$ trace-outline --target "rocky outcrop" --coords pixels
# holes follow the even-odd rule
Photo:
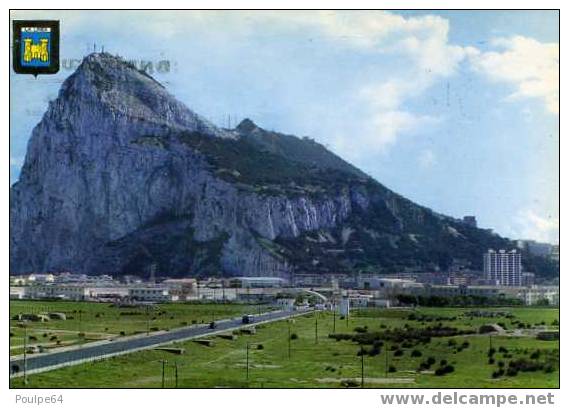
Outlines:
[[[472,252],[481,248],[468,237],[481,231],[464,227],[447,217],[440,216],[391,192],[315,142],[264,131],[248,120],[232,131],[218,128],[190,110],[170,95],[161,84],[119,58],[106,54],[91,54],[64,83],[56,100],[51,102],[43,118],[33,131],[19,181],[12,186],[10,200],[10,273],[68,270],[87,273],[146,274],[149,267],[158,267],[158,273],[171,276],[230,274],[287,276],[307,264],[317,267],[319,261],[297,251],[313,232],[327,231],[331,236],[348,226],[355,231],[347,241],[364,240],[364,230],[371,231],[380,246],[382,237],[393,235],[389,242],[399,242],[406,233],[431,234],[414,251],[428,251],[431,240],[444,233],[447,223],[461,234],[448,237]],[[364,253],[338,259],[337,268],[351,269],[359,255],[367,264],[382,267],[381,259]]]

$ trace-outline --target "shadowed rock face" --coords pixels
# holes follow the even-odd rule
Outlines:
[[[10,273],[53,271],[145,275],[151,265],[157,266],[157,274],[172,276],[218,275],[288,276],[295,271],[321,273],[366,270],[395,271],[405,267],[444,266],[451,254],[480,263],[481,253],[488,247],[505,247],[510,243],[496,236],[435,213],[397,195],[312,140],[265,131],[248,119],[232,130],[217,128],[175,99],[157,81],[118,58],[105,54],[90,54],[62,86],[57,99],[51,102],[41,122],[33,130],[19,181],[10,188]]]

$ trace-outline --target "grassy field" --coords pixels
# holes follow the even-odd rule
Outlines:
[[[66,314],[67,320],[51,320],[47,322],[31,322],[27,323],[28,344],[50,347],[65,346],[124,335],[130,335],[147,331],[166,330],[191,324],[207,322],[248,313],[255,313],[266,310],[265,306],[234,304],[166,304],[148,307],[144,306],[124,308],[113,306],[107,303],[76,302],[64,301],[18,301],[12,300],[10,304],[10,312],[12,317],[22,313],[38,314],[56,312],[62,312]],[[11,319],[10,324],[10,355],[15,355],[23,353],[24,334],[25,330],[20,322]]]
[[[433,337],[427,342],[384,340],[376,355],[369,355],[372,346],[364,344],[364,387],[414,387],[431,388],[480,387],[546,388],[559,386],[559,341],[541,341],[534,337],[536,331],[546,328],[558,328],[559,309],[519,308],[481,309],[486,311],[501,312],[500,316],[476,317],[468,315],[473,309],[450,308],[446,309],[421,308],[414,311],[391,309],[387,310],[373,309],[355,311],[347,321],[336,318],[335,332],[353,336],[358,331],[372,334],[398,330],[417,331],[438,326],[466,331],[453,336]],[[357,354],[363,347],[353,340],[337,340],[328,336],[334,332],[334,318],[330,312],[319,312],[317,319],[314,314],[260,326],[254,335],[239,335],[233,340],[214,338],[214,345],[210,347],[192,342],[177,344],[186,351],[182,356],[155,350],[139,352],[106,360],[29,376],[29,387],[88,387],[125,388],[162,387],[162,360],[167,360],[165,375],[165,387],[176,387],[175,367],[178,366],[178,387],[190,388],[217,387],[285,387],[300,388],[360,386],[362,357]],[[492,374],[503,366],[505,370],[521,360],[540,364],[530,372],[521,370],[492,379]],[[484,323],[502,323],[508,330],[504,334],[492,336],[466,333],[476,330]],[[434,373],[441,366],[452,366],[454,371],[441,376]],[[22,378],[11,381],[11,387],[22,387]],[[491,362],[488,356],[491,340],[494,351]],[[247,347],[249,366],[247,379]],[[426,360],[431,360],[431,364],[425,368]],[[294,339],[289,341],[289,329]]]

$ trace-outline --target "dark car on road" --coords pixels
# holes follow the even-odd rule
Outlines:
[[[254,320],[255,320],[253,315],[244,315],[242,318],[242,323],[245,324],[249,324],[254,322]]]

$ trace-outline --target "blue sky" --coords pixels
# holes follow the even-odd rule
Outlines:
[[[511,238],[525,238],[557,243],[559,232],[559,76],[558,12],[517,11],[283,12],[21,12],[11,13],[13,19],[61,19],[61,57],[66,60],[84,57],[96,43],[107,51],[135,60],[170,61],[171,71],[152,74],[189,107],[220,126],[249,117],[263,127],[316,139],[390,188],[423,205],[452,216],[477,215],[479,225]],[[72,69],[62,69],[58,75],[34,77],[11,74],[11,182],[17,181],[29,134]]]

